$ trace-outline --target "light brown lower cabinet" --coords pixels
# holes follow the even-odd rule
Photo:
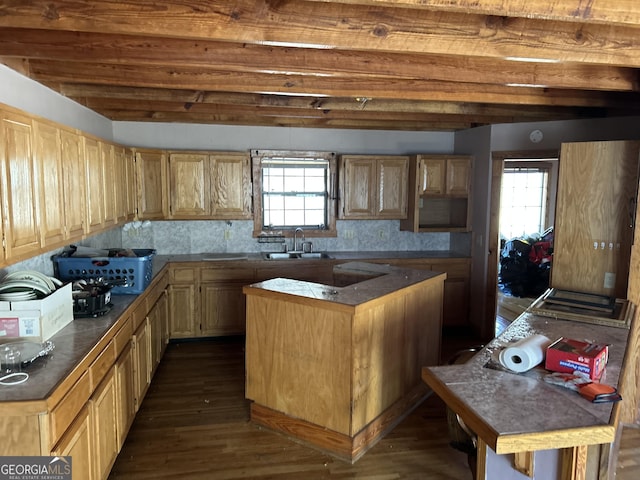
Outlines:
[[[115,371],[115,367],[112,367],[94,393],[89,403],[91,413],[93,437],[93,455],[96,480],[107,478],[119,451],[117,433],[117,385]]]
[[[94,480],[92,464],[93,453],[91,420],[90,407],[85,405],[50,454],[57,456],[72,456],[72,480]]]
[[[150,383],[150,363],[151,359],[150,346],[150,327],[146,318],[134,333],[133,337],[134,359],[134,386],[136,411],[139,409]]]
[[[72,478],[78,480],[106,480],[150,383],[153,368],[159,363],[168,337],[166,288],[168,277],[164,275],[154,280],[148,291],[141,295],[76,366],[45,401],[50,407],[43,412],[43,401],[25,402],[7,402],[0,411],[0,432],[11,441],[0,443],[0,455],[45,455],[72,456]]]
[[[123,445],[130,427],[134,419],[136,411],[136,401],[134,386],[134,359],[131,339],[124,348],[117,360],[115,364],[116,388],[117,401],[116,424],[117,440],[118,450]]]

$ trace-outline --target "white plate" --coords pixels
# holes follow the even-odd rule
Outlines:
[[[50,277],[41,273],[41,272],[30,270],[22,270],[9,273],[5,278],[5,280],[15,280],[13,279],[22,280],[30,280],[44,285],[51,291],[55,290],[56,286]]]
[[[12,291],[11,293],[18,291],[37,291],[45,295],[49,295],[52,291],[47,287],[41,283],[28,280],[10,280],[3,282],[0,286],[0,292]]]
[[[9,301],[24,301],[37,299],[37,295],[32,291],[28,292],[8,292],[0,293],[0,300]]]

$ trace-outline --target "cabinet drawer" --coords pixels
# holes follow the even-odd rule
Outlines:
[[[90,382],[90,387],[92,391],[97,387],[116,360],[116,350],[114,341],[112,339],[109,343],[93,362],[89,368]]]
[[[196,269],[192,267],[173,267],[171,270],[171,282],[194,282],[196,279]]]
[[[201,275],[201,279],[203,282],[214,281],[243,280],[247,280],[248,282],[252,282],[254,278],[254,270],[250,268],[230,268],[225,269],[219,268],[208,268],[204,267],[200,269]]]
[[[119,331],[115,334],[113,342],[115,347],[115,353],[116,359],[130,341],[133,334],[132,324],[131,317],[128,317]]]
[[[154,305],[165,290],[165,286],[164,282],[160,281],[146,294],[147,306],[150,307]]]
[[[50,434],[50,440],[49,447],[52,448],[66,431],[69,426],[89,399],[91,391],[89,373],[85,372],[58,404],[49,414]]]
[[[144,321],[147,315],[148,311],[146,297],[134,310],[131,317],[132,319],[132,330],[136,330]]]
[[[435,263],[431,265],[431,270],[439,272],[447,273],[447,279],[458,278],[469,278],[469,265],[466,263]]]

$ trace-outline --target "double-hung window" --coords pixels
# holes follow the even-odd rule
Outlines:
[[[287,233],[301,227],[309,234],[319,236],[328,236],[335,235],[335,197],[333,190],[335,183],[336,158],[334,154],[321,152],[263,151],[257,150],[252,152],[254,196],[254,229],[258,235],[261,231],[282,231]]]

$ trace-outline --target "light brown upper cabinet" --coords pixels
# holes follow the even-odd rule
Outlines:
[[[345,155],[341,157],[339,171],[340,197],[339,218],[346,219],[399,219],[406,218],[407,212],[407,193],[409,162],[409,157],[401,156]]]
[[[627,289],[631,248],[634,242],[633,235],[637,195],[640,142],[626,141],[601,142],[562,143],[559,165],[559,173],[554,234],[554,255],[550,283],[554,288],[623,298],[627,298]]]
[[[65,226],[64,188],[64,176],[63,169],[60,130],[54,123],[38,120],[33,122],[35,164],[37,171],[39,215],[39,221],[41,237],[40,241],[43,248],[51,248],[65,244],[67,237]]]
[[[136,184],[135,179],[135,166],[131,150],[121,146],[113,145],[113,157],[115,176],[114,182],[115,196],[114,200],[115,204],[116,222],[123,223],[133,219],[135,215],[135,188]]]
[[[211,175],[212,215],[217,218],[244,219],[251,219],[251,200],[250,157],[245,153],[230,153],[220,152],[210,154],[209,158]]]
[[[0,157],[3,228],[5,241],[4,252],[7,260],[14,260],[26,258],[38,253],[40,249],[40,233],[38,225],[38,197],[37,170],[33,153],[31,118],[16,112],[8,110],[0,110]]]
[[[209,165],[209,157],[207,153],[186,152],[182,153],[170,153],[169,158],[169,212],[171,218],[183,218],[207,216],[210,214],[210,196]]]
[[[82,142],[82,138],[76,131],[64,128],[61,128],[60,134],[61,142],[61,153],[64,176],[64,205],[66,232],[68,240],[82,237],[86,231],[86,207],[87,203],[85,193],[86,189],[85,180],[86,176],[84,158],[84,151]]]
[[[412,158],[409,167],[409,198],[407,219],[400,222],[400,229],[416,232],[426,231],[470,231],[470,226],[472,157],[451,155],[419,155]]]
[[[96,232],[102,229],[104,220],[104,201],[105,195],[104,191],[103,168],[103,164],[100,145],[99,141],[93,137],[83,136],[83,140],[85,167],[86,209],[88,232]]]
[[[115,164],[114,157],[114,145],[101,141],[99,142],[100,154],[100,159],[102,171],[103,195],[103,217],[102,228],[108,228],[114,226],[117,222],[116,190],[116,186],[120,181],[120,173]]]
[[[169,157],[169,216],[174,219],[196,218],[203,219],[243,219],[251,217],[250,200],[251,196],[249,153],[233,152],[170,152]]]
[[[163,219],[168,215],[168,210],[167,165],[167,157],[165,151],[136,149],[135,154],[136,173],[138,201],[138,218],[142,220]]]

